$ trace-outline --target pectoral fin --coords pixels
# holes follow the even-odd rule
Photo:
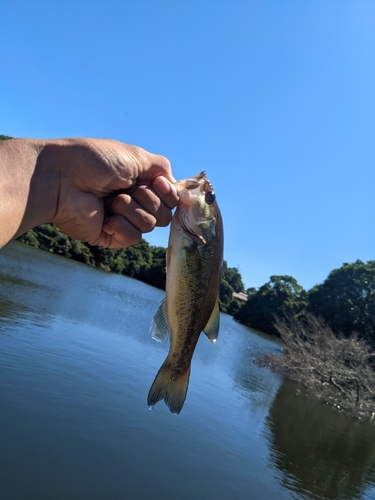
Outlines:
[[[164,299],[156,312],[151,324],[150,330],[152,334],[152,338],[158,341],[162,341],[170,335],[170,330],[166,316],[165,312],[164,303]]]
[[[203,331],[211,342],[215,343],[217,340],[219,331],[220,321],[220,314],[219,309],[218,300],[217,300],[213,310],[209,319],[206,326]]]

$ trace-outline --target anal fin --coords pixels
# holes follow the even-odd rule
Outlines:
[[[214,307],[210,317],[203,331],[211,342],[215,343],[217,340],[219,332],[220,320],[220,313],[219,309],[218,298],[217,300]]]

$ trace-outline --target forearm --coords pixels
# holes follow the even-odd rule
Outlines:
[[[26,139],[13,139],[0,142],[0,247],[22,234],[33,227],[51,220],[53,216],[53,201],[56,197],[56,185],[53,181],[54,174],[53,165],[41,160],[41,154],[46,142]]]

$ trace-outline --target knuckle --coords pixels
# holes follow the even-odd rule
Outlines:
[[[125,207],[130,205],[132,200],[130,195],[123,193],[118,195],[113,199],[113,200],[110,206],[111,211],[114,213],[121,213],[121,210]]]
[[[155,161],[155,163],[159,164],[166,172],[170,172],[171,170],[171,166],[170,162],[165,156],[159,155],[154,155]]]
[[[163,227],[168,226],[172,219],[172,212],[168,209],[165,207],[163,207],[163,209],[159,211],[157,220],[157,224],[159,227]]]
[[[125,248],[126,247],[128,247],[133,246],[141,242],[142,238],[142,236],[140,232],[137,232],[133,234],[130,236],[130,234],[126,240]]]
[[[149,205],[153,203],[155,203],[154,200],[155,196],[151,189],[147,186],[145,185],[141,185],[133,192],[133,196],[139,204],[143,205],[145,204]]]
[[[155,227],[157,223],[157,221],[155,217],[150,214],[149,214],[144,213],[141,222],[141,226],[140,230],[144,233],[151,232]]]
[[[157,225],[161,227],[165,227],[168,226],[172,219],[172,214],[169,210],[167,213],[163,213],[158,219],[158,223]]]
[[[139,228],[138,228],[133,225],[122,216],[118,215],[112,215],[110,219],[106,225],[105,230],[108,234],[110,238],[110,242],[109,245],[114,248],[114,247],[121,248],[126,248],[138,244],[142,238],[142,234]]]

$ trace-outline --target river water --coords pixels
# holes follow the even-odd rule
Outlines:
[[[194,356],[188,393],[184,408],[179,416],[172,415],[162,401],[149,411],[146,401],[147,393],[157,371],[166,356],[168,344],[153,341],[149,333],[150,322],[164,294],[159,290],[129,278],[109,274],[69,260],[13,242],[0,251],[0,498],[6,500],[111,499],[257,499],[375,499],[375,426],[348,418],[321,404],[298,394],[298,386],[254,364],[253,358],[278,347],[268,339],[222,315],[219,339],[215,346],[201,336]]]

